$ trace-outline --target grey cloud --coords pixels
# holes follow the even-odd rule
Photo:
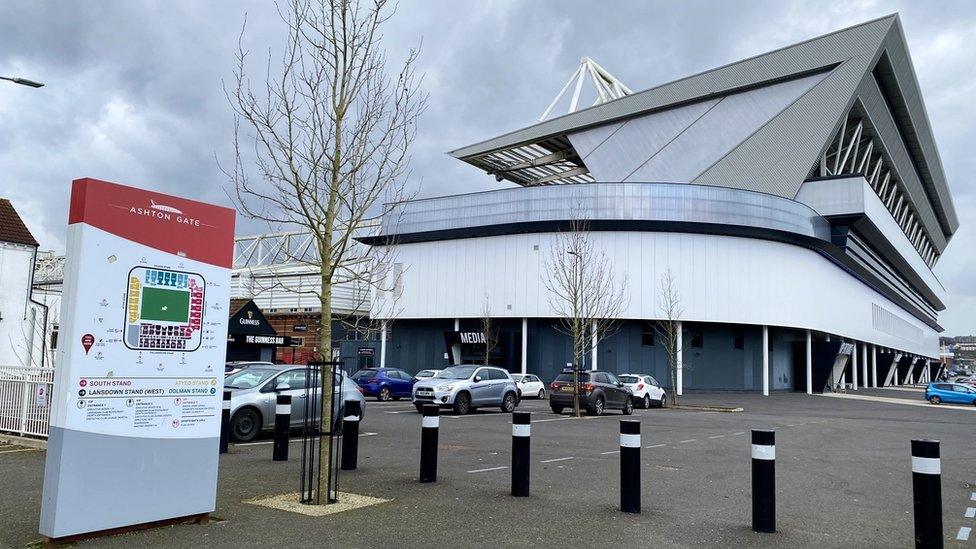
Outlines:
[[[970,100],[976,90],[976,44],[969,39],[976,22],[976,4],[963,1],[937,3],[868,1],[829,4],[821,1],[656,2],[510,1],[403,0],[385,33],[391,62],[424,39],[421,62],[431,100],[413,150],[413,175],[422,196],[495,188],[506,185],[446,155],[446,151],[533,123],[585,54],[592,57],[634,89],[643,89],[895,11],[900,12],[963,227],[936,269],[950,293],[950,309],[941,317],[950,333],[976,333],[976,279],[970,272],[976,250],[976,226],[970,213],[976,205],[976,191],[968,181],[976,166],[971,150],[976,134]],[[246,44],[256,68],[281,45],[281,25],[270,2],[183,2],[115,2],[5,3],[0,7],[0,74],[16,74],[44,81],[47,86],[38,90],[0,84],[0,195],[12,198],[45,248],[62,249],[70,179],[89,176],[134,184],[209,201],[229,203],[213,156],[229,160],[232,120],[220,83],[230,77],[241,24],[248,13]],[[241,232],[261,232],[264,227],[242,220]]]

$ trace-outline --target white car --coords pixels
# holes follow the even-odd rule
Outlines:
[[[424,380],[429,379],[435,377],[442,370],[436,369],[426,369],[418,372],[414,377],[415,380]]]
[[[640,374],[621,374],[617,376],[620,381],[633,392],[635,404],[639,407],[643,408],[658,407],[664,408],[667,403],[667,397],[666,393],[657,380],[650,375]]]
[[[516,383],[522,398],[534,398],[545,399],[546,395],[546,387],[539,377],[533,374],[511,374],[511,376]]]

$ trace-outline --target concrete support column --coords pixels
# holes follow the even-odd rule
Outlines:
[[[856,341],[853,341],[852,358],[852,387],[854,391],[858,390],[858,345]]]
[[[805,359],[806,369],[806,394],[813,394],[812,386],[812,334],[810,330],[806,330],[806,355]]]
[[[871,345],[871,361],[872,383],[872,388],[878,388],[877,371],[877,350],[875,345]]]
[[[527,318],[523,318],[522,321],[521,352],[521,373],[526,375],[527,371],[527,342],[528,338],[527,333],[528,329],[527,324]]]
[[[683,334],[682,321],[677,321],[676,348],[677,353],[676,360],[676,395],[683,395]]]
[[[762,350],[763,354],[762,367],[762,373],[763,395],[768,397],[769,393],[769,335],[768,326],[764,325],[762,335]]]
[[[380,367],[385,369],[386,361],[386,354],[387,332],[387,324],[385,320],[381,324],[381,337],[380,360]]]
[[[867,343],[861,345],[861,356],[862,378],[862,386],[866,389],[869,385],[868,369],[867,350]]]
[[[594,319],[591,324],[591,370],[597,370],[598,364],[598,344],[597,323]]]

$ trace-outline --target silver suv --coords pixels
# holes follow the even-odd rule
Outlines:
[[[464,415],[479,407],[498,406],[503,412],[511,413],[518,404],[518,389],[507,371],[498,367],[473,365],[455,365],[441,371],[435,377],[417,382],[413,387],[412,400],[419,413],[424,404],[436,404],[442,407],[452,407],[455,414]]]

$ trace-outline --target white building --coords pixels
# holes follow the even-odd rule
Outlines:
[[[38,245],[9,200],[0,198],[0,366],[50,366],[50,350],[46,344],[44,334],[47,321],[47,307],[32,298],[32,282]]]
[[[549,380],[571,359],[568,338],[556,330],[556,316],[546,281],[557,236],[579,218],[587,220],[589,237],[618,274],[628,279],[628,298],[617,329],[588,356],[588,366],[614,372],[645,372],[667,381],[667,364],[653,326],[662,316],[658,293],[663,275],[674,274],[682,308],[680,390],[818,391],[844,384],[869,386],[931,379],[939,352],[938,312],[945,308],[945,290],[931,270],[959,225],[899,20],[895,14],[643,91],[613,94],[594,105],[453,151],[452,155],[495,178],[516,183],[520,187],[405,202],[366,243],[378,246],[395,245],[404,276],[398,314],[389,320],[381,363],[413,371],[476,358],[482,351],[452,345],[459,333],[477,331],[486,295],[501,333],[495,359],[511,370],[536,373]]]

